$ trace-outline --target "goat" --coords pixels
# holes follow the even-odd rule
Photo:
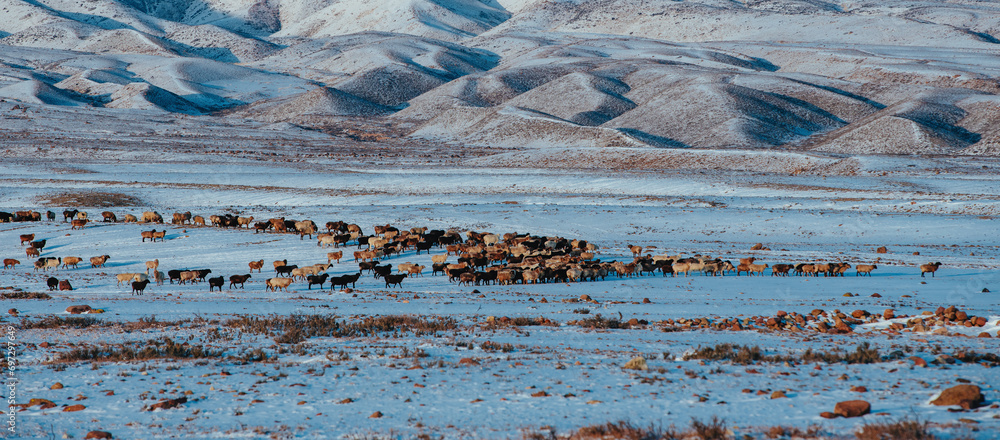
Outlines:
[[[155,283],[159,286],[162,285],[165,279],[165,276],[163,272],[156,270],[153,274]]]
[[[47,241],[46,239],[41,239],[43,240],[39,240],[30,242],[30,247],[38,249],[39,251],[43,250],[46,245]]]
[[[287,259],[283,260],[279,260],[273,261],[273,266],[276,271],[278,267],[287,265]]]
[[[91,268],[95,268],[100,267],[104,267],[106,262],[110,257],[109,255],[104,255],[102,256],[90,257]]]
[[[237,226],[240,228],[246,226],[247,229],[249,229],[255,217],[251,216],[249,217],[237,217]]]
[[[81,211],[77,213],[76,218],[79,219],[85,220],[88,219],[88,215],[86,212],[82,211]]]
[[[117,218],[115,214],[112,212],[108,211],[104,211],[103,213],[102,211],[103,222],[113,222],[111,223],[117,222]]]
[[[49,291],[53,291],[57,290],[59,284],[59,280],[57,278],[53,277],[49,277],[46,282]]]
[[[225,279],[222,275],[218,277],[208,278],[208,283],[210,288],[210,292],[213,291],[213,288],[218,287],[219,291],[221,292],[223,285],[224,287]]]
[[[296,265],[283,265],[275,268],[276,274],[276,275],[280,276],[284,274],[291,275],[292,271],[298,268],[298,266]]]
[[[68,222],[73,219],[76,218],[77,213],[80,211],[76,210],[64,210],[63,214],[64,218],[64,222]]]
[[[198,271],[181,271],[179,274],[179,280],[178,284],[184,284],[188,281],[194,283],[198,281]]]
[[[866,275],[870,277],[872,270],[877,269],[877,265],[860,265],[860,264],[856,266],[856,276],[862,276]]]
[[[145,289],[149,283],[149,279],[141,281],[134,281],[131,283],[132,289],[132,295],[142,295]]]
[[[192,217],[192,224],[195,225],[200,226],[204,226],[206,225],[204,217],[203,217],[199,215],[197,216]]]
[[[374,273],[374,278],[384,277],[387,275],[392,273],[392,264],[388,264],[384,266],[376,266],[372,269]]]
[[[145,262],[146,270],[148,274],[151,270],[154,271],[157,269],[159,264],[158,259],[154,259],[154,260]]]
[[[234,275],[230,276],[230,288],[234,288],[236,283],[241,285],[241,290],[244,286],[245,282],[251,277],[250,273],[245,275]]]
[[[138,222],[138,218],[135,216],[131,214],[125,214],[123,218],[123,222],[130,223],[134,223]]]
[[[35,239],[35,234],[33,233],[31,234],[24,234],[20,235],[20,245],[24,245],[25,242],[29,242],[29,243]]]
[[[627,244],[627,246],[633,255],[634,256],[638,256],[642,254],[643,248],[642,246]]]
[[[49,258],[49,259],[45,261],[45,263],[42,269],[46,271],[50,268],[54,269],[52,270],[57,270],[59,266],[63,263],[61,258]]]
[[[772,268],[772,276],[788,276],[790,270],[794,267],[788,264],[775,264]]]
[[[73,289],[70,282],[67,280],[60,280],[59,283],[59,290],[62,291],[72,291]]]
[[[276,291],[282,289],[286,292],[288,292],[288,286],[294,281],[290,278],[270,278],[265,281],[265,285],[266,289],[272,291]]]
[[[401,287],[401,283],[407,276],[407,274],[388,274],[384,276],[386,285],[386,289],[394,285]]]
[[[28,247],[30,248],[26,248],[25,252],[27,257],[31,258],[32,257],[36,257],[40,256],[40,253],[38,249],[33,247]]]
[[[21,264],[19,260],[7,258],[8,259],[4,259],[4,269],[8,269],[9,268],[14,269],[17,264]]]
[[[63,260],[63,268],[66,268],[72,266],[73,268],[77,268],[79,263],[83,261],[82,258],[78,257],[65,257]]]
[[[359,273],[343,275],[338,277],[334,277],[330,279],[332,290],[335,286],[339,286],[343,289],[347,289],[347,284],[351,284],[352,287],[356,287],[356,283],[361,276],[361,272],[357,272]]]
[[[252,261],[248,263],[249,268],[251,273],[256,269],[260,274],[264,261],[263,259],[260,260],[256,261]]]
[[[343,251],[337,251],[335,252],[331,252],[327,253],[328,259],[328,263],[332,261],[336,260],[339,265],[340,261],[343,257]]]
[[[145,281],[149,280],[148,274],[144,273],[135,273],[133,277],[133,281]]]
[[[923,278],[925,273],[931,273],[933,278],[935,276],[935,272],[937,271],[942,263],[938,262],[933,263],[928,263],[920,266],[921,274]]]

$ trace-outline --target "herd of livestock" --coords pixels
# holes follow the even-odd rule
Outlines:
[[[740,259],[737,263],[707,256],[651,255],[641,246],[627,245],[632,254],[632,261],[602,261],[596,258],[596,246],[586,241],[512,233],[500,235],[473,231],[433,230],[424,227],[402,230],[390,225],[375,225],[372,235],[365,235],[360,225],[338,221],[327,222],[323,233],[312,220],[299,221],[276,218],[255,222],[254,218],[224,214],[208,216],[212,226],[254,229],[255,233],[269,232],[298,234],[300,238],[316,236],[319,248],[357,246],[352,255],[358,266],[357,272],[336,276],[327,273],[335,261],[339,264],[344,257],[344,249],[327,253],[327,262],[301,266],[282,260],[272,262],[275,276],[264,280],[265,289],[286,291],[295,282],[305,282],[310,290],[314,286],[347,289],[349,285],[353,288],[366,271],[384,282],[386,288],[401,286],[406,277],[421,276],[426,266],[408,263],[394,265],[383,261],[412,250],[416,255],[438,249],[437,254],[431,256],[431,276],[443,274],[452,282],[465,285],[572,282],[604,280],[609,276],[622,278],[660,274],[673,276],[699,274],[711,276],[739,275],[804,276],[843,277],[852,267],[856,276],[869,276],[878,266],[874,264],[851,264],[844,262],[825,262],[761,264],[753,257]],[[157,259],[146,262],[145,272],[116,274],[118,285],[131,285],[133,294],[142,294],[150,282],[188,284],[207,282],[210,291],[221,289],[227,282],[224,276],[209,277],[211,269],[160,271]],[[28,257],[38,257],[34,264],[34,271],[76,267],[85,260],[80,257],[40,257],[47,240],[36,240],[35,234],[22,234],[19,242]],[[228,278],[230,288],[243,287],[255,270],[260,273],[265,264],[264,259],[247,263],[250,273],[233,275]],[[164,217],[154,211],[146,211],[140,218],[127,213],[120,221],[162,225]],[[0,212],[0,222],[41,220],[41,214],[33,211],[21,211],[14,213]],[[176,225],[207,225],[205,218],[186,212],[173,214],[171,222]],[[85,212],[67,209],[63,214],[64,221],[71,222],[73,229],[86,227],[89,220]],[[49,277],[47,283],[50,290],[73,290],[70,281]],[[166,229],[159,231],[155,229],[139,234],[142,241],[166,240]],[[88,258],[92,268],[104,267],[110,256],[102,255]],[[921,265],[921,274],[935,274],[941,262]],[[118,216],[108,210],[102,213],[103,222],[119,222]],[[15,268],[20,261],[8,257],[4,262],[4,269]],[[44,217],[53,221],[56,215],[49,210]],[[447,262],[454,255],[455,263]]]

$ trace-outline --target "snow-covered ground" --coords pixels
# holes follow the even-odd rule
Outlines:
[[[764,438],[771,426],[818,427],[823,438],[849,436],[862,425],[917,417],[941,437],[995,438],[998,427],[996,360],[975,361],[962,353],[996,354],[1000,315],[994,291],[1000,292],[996,220],[997,180],[989,171],[935,174],[939,159],[868,159],[867,173],[841,178],[734,171],[626,171],[495,166],[504,156],[461,159],[420,166],[421,150],[379,159],[377,145],[357,145],[353,162],[338,155],[295,161],[290,151],[254,160],[249,153],[269,150],[261,140],[242,160],[231,153],[187,153],[181,144],[154,151],[108,145],[84,156],[56,147],[38,151],[11,143],[0,166],[0,211],[55,210],[58,221],[0,223],[0,256],[23,262],[0,273],[0,293],[45,292],[48,276],[71,281],[74,291],[48,292],[52,299],[3,299],[19,316],[2,318],[18,338],[16,403],[48,398],[56,407],[16,411],[18,436],[82,438],[90,430],[111,431],[116,438],[410,437],[520,438],[524,429],[565,434],[580,427],[622,420],[687,428],[692,419],[722,418],[734,435]],[[99,222],[103,210],[140,216],[142,212],[216,214],[355,222],[370,234],[374,225],[521,233],[583,239],[598,246],[596,259],[632,261],[627,244],[643,245],[652,255],[699,254],[730,260],[753,256],[767,264],[821,261],[879,265],[871,277],[847,277],[645,276],[576,283],[462,286],[430,273],[431,255],[407,251],[382,263],[419,263],[429,268],[393,289],[366,273],[351,292],[294,283],[288,293],[264,290],[276,259],[301,266],[326,262],[328,249],[294,235],[205,227]],[[275,336],[232,324],[243,316],[284,317],[297,314],[331,316],[347,324],[396,314],[455,323],[431,334],[395,330],[367,336],[307,338],[299,344],[276,343]],[[783,313],[808,315],[817,309],[829,315],[865,310],[876,316],[891,308],[896,318],[858,321],[848,335],[815,332],[813,322],[791,329],[722,330],[684,328],[687,320],[765,319]],[[103,344],[133,344],[163,338],[223,352],[205,359],[57,362],[60,353]],[[880,363],[860,364],[766,360],[753,365],[685,356],[723,343],[758,347],[768,356],[854,350],[865,342],[878,349]],[[207,268],[228,280],[221,292],[208,292],[207,284],[149,286],[141,297],[117,283],[115,274],[145,271],[145,262],[157,258],[160,270]],[[948,305],[987,321],[983,327],[931,326],[926,331],[892,330],[888,326]],[[965,380],[982,388],[987,406],[958,413],[928,403],[938,392]],[[30,233],[47,240],[42,257],[83,257],[80,268],[34,271],[17,236]],[[25,328],[51,317],[70,318],[65,308],[82,304],[104,310],[90,327]],[[91,202],[127,196],[135,206],[80,206],[94,221],[76,231],[62,220],[62,210],[89,195]],[[873,414],[860,418],[827,420],[819,416],[841,400],[869,400]],[[265,260],[243,289],[229,289],[228,276],[248,273],[248,261]],[[328,269],[333,276],[357,272],[350,245],[345,259]],[[496,325],[503,318],[545,318],[550,325]],[[185,396],[189,400],[174,409],[143,411],[153,403]],[[166,228],[166,241],[141,243],[140,231]],[[935,277],[920,278],[920,263],[942,262]],[[637,355],[647,359],[648,371],[621,368]],[[624,329],[593,328],[594,322],[640,322]],[[89,257],[110,254],[106,267],[90,268]],[[913,355],[931,363],[925,368],[914,366]],[[935,362],[940,354],[968,360]],[[82,404],[82,411],[64,412],[63,406]],[[750,251],[759,242],[771,250]]]

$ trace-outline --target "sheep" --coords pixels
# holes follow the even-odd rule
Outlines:
[[[206,276],[212,272],[212,270],[210,269],[202,269],[200,270],[196,270],[197,276],[200,281],[205,281]]]
[[[877,265],[862,265],[860,264],[856,266],[856,276],[862,276],[866,275],[870,277],[872,270],[877,269]]]
[[[772,276],[788,276],[790,270],[794,267],[788,264],[775,264],[772,268]]]
[[[284,218],[283,217],[279,219],[268,219],[272,226],[272,229],[276,232],[287,232],[287,228],[284,222]]]
[[[674,276],[680,273],[684,273],[685,277],[687,277],[691,267],[690,263],[684,262],[674,262],[671,266]],[[739,274],[739,271],[736,273]]]
[[[28,247],[30,248],[26,248],[25,252],[27,257],[31,258],[40,256],[40,253],[38,249],[33,247]]]
[[[264,261],[263,259],[260,260],[256,261],[252,261],[248,263],[249,268],[251,273],[256,269],[260,274]]]
[[[51,258],[47,260],[46,260],[44,265],[43,270],[47,271],[50,268],[54,269],[52,270],[57,270],[58,268],[62,263],[62,259],[60,258],[55,259]]]
[[[332,261],[336,260],[339,265],[340,261],[343,257],[343,251],[337,251],[335,252],[331,252],[327,253],[328,261],[328,263]]]
[[[251,216],[249,217],[237,217],[237,223],[240,228],[244,227],[245,225],[247,229],[249,229],[252,222],[253,222],[254,218],[255,217]]]
[[[744,264],[742,263],[736,266],[736,273],[738,277],[741,273],[745,272],[749,275],[747,276],[752,276],[751,273],[751,269],[750,264]]]
[[[79,257],[65,257],[63,260],[63,268],[66,268],[72,266],[73,268],[77,268],[79,263],[83,261],[83,259]]]
[[[200,216],[193,216],[192,221],[193,225],[201,226],[205,226],[206,225],[204,217]]]
[[[230,276],[230,287],[231,289],[235,287],[235,284],[240,284],[241,289],[244,288],[245,283],[251,276],[249,273],[244,275],[234,275]]]
[[[63,214],[64,218],[64,222],[68,222],[73,219],[77,217],[75,216],[80,212],[77,210],[64,210]]]
[[[160,239],[161,242],[165,240],[166,230],[161,231],[157,232],[154,229],[152,239],[155,243],[156,239]]]
[[[272,228],[272,224],[269,222],[255,222],[254,225],[254,229],[255,233],[264,232],[268,231],[267,230]]]
[[[329,274],[324,273],[320,275],[309,275],[307,278],[308,285],[308,289],[311,290],[311,286],[314,284],[319,284],[321,290],[323,287],[323,285],[329,277]]]
[[[823,273],[825,276],[829,276],[830,270],[830,264],[826,263],[818,263],[814,265],[813,270],[815,275],[818,276],[819,273]]]
[[[163,272],[156,270],[158,271],[154,271],[153,276],[154,274],[154,280],[157,286],[161,286],[165,280],[165,276]]]
[[[95,268],[100,267],[104,267],[106,262],[110,257],[109,255],[105,255],[101,256],[90,257],[91,268]]]
[[[110,222],[114,223],[117,222],[117,218],[115,214],[112,212],[108,211],[104,211],[103,213],[102,211],[103,222]]]
[[[46,245],[47,241],[46,239],[41,239],[43,240],[39,240],[30,242],[30,247],[38,249],[39,251],[43,250]]]
[[[437,264],[441,264],[446,262],[449,255],[448,254],[444,254],[442,255],[435,255],[431,256],[432,263]]]
[[[292,279],[301,278],[305,280],[307,275],[315,275],[311,274],[309,268],[295,268],[290,271],[289,274]],[[279,271],[279,276],[281,273]]]
[[[226,279],[222,276],[218,277],[208,278],[208,283],[210,288],[210,292],[212,292],[214,287],[218,287],[220,293],[224,284]]]
[[[942,263],[938,262],[934,263],[928,263],[920,266],[921,273],[921,277],[924,277],[925,273],[931,273],[933,278],[936,272]]]
[[[642,254],[643,248],[642,246],[627,244],[627,246],[630,250],[633,256],[638,256]]]
[[[138,218],[135,216],[131,214],[125,214],[123,218],[123,222],[128,223],[134,223],[138,222]]]
[[[143,273],[135,273],[133,277],[133,281],[148,281],[149,279],[147,274]]]
[[[499,242],[499,238],[497,235],[493,234],[487,234],[482,237],[482,241],[484,245],[489,246],[495,245]]]
[[[288,286],[294,281],[290,278],[270,278],[265,281],[265,285],[266,289],[272,291],[276,291],[282,289],[286,292],[288,292]]]
[[[402,282],[408,275],[406,274],[388,274],[384,276],[387,289],[393,285],[400,287]]]
[[[159,264],[158,259],[154,259],[154,260],[145,262],[146,270],[148,274],[151,270],[154,271],[157,269]]]
[[[835,264],[831,264],[831,269],[830,273],[834,276],[844,276],[844,273],[852,266],[848,263],[837,263]]]
[[[361,276],[360,272],[353,274],[349,274],[337,277],[334,277],[330,279],[332,289],[336,286],[341,286],[342,290],[347,288],[347,284],[351,284],[352,288],[356,287],[356,283]]]
[[[188,214],[187,218],[185,218],[185,214],[181,213],[173,213],[171,223],[176,225],[177,224],[183,224],[186,220],[190,221],[190,212],[186,213]]]
[[[145,280],[139,281],[134,281],[131,283],[132,289],[132,295],[142,295],[145,289],[149,283],[149,279]]]
[[[143,241],[144,243],[147,238],[151,240],[152,241],[154,234],[157,231],[154,229],[155,230],[147,231],[141,231],[142,243]]]
[[[769,267],[767,264],[750,264],[749,266],[750,270],[748,274],[752,276],[754,274],[758,274],[762,276],[763,276],[764,271]]]
[[[123,274],[118,274],[116,275],[118,283],[118,287],[119,285],[120,287],[123,282],[129,282],[133,280],[136,274],[137,273],[121,273]]]
[[[463,284],[467,286],[474,282],[476,278],[475,272],[464,272],[458,275],[458,285],[463,285]]]
[[[46,211],[46,216],[49,221],[55,221],[56,217],[56,216],[55,212],[54,212],[50,210]]]
[[[29,243],[35,239],[35,234],[33,233],[31,234],[24,234],[20,235],[20,245],[24,245],[25,242],[29,242]]]
[[[198,271],[181,271],[179,274],[179,284],[185,284],[185,282],[190,281],[192,284],[198,281]]]
[[[285,265],[281,266],[275,267],[276,275],[280,276],[284,274],[286,274],[291,275],[294,270],[298,268],[298,266],[296,265]]]
[[[73,288],[68,280],[60,280],[59,283],[59,290],[62,291],[71,291],[74,289]]]
[[[277,260],[273,261],[273,266],[276,271],[278,267],[287,265],[287,259],[283,260]]]
[[[8,269],[9,268],[13,269],[18,264],[20,264],[20,261],[15,259],[7,258],[5,259],[4,260],[4,269]]]
[[[46,282],[49,291],[53,291],[57,290],[59,284],[59,280],[57,278],[53,277],[49,277]]]
[[[384,277],[392,273],[392,264],[388,264],[384,266],[376,266],[373,268],[374,276],[376,279],[380,277]]]
[[[71,221],[71,230],[80,229],[84,229],[88,221],[87,219],[75,219]]]
[[[44,269],[45,265],[47,261],[45,258],[40,258],[42,259],[36,260],[33,264],[33,270],[36,272],[41,269]]]
[[[142,216],[142,223],[163,223],[163,219],[161,215],[157,212],[153,211],[145,211]]]
[[[88,219],[88,215],[86,212],[82,211],[81,211],[77,213],[76,218],[79,219],[84,220]]]
[[[408,274],[412,276],[422,276],[422,272],[426,267],[427,266],[419,265],[412,265],[408,270]]]
[[[756,260],[756,258],[754,257],[750,257],[748,258],[740,258],[740,264],[743,264],[748,265],[753,264]]]
[[[319,247],[327,247],[331,245],[337,246],[336,237],[332,235],[325,234],[323,235],[319,235],[317,245]]]

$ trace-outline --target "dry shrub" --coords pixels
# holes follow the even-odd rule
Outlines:
[[[249,333],[277,336],[280,343],[298,343],[310,337],[366,337],[376,335],[390,335],[410,332],[417,336],[431,335],[441,331],[458,329],[456,322],[453,318],[439,317],[432,319],[412,316],[396,315],[366,318],[361,321],[353,322],[339,320],[334,315],[290,315],[286,316],[242,316],[227,321],[222,325]]]
[[[163,338],[155,340],[138,342],[131,344],[143,347],[139,349],[124,344],[108,345],[91,348],[77,348],[70,351],[60,353],[54,362],[76,362],[89,361],[108,362],[137,361],[153,359],[184,359],[207,358],[221,358],[225,351],[219,350],[213,350],[200,345],[193,345],[186,343],[177,343],[169,338]]]
[[[142,200],[137,197],[124,194],[98,191],[82,191],[80,192],[66,192],[39,196],[39,202],[47,206],[68,207],[97,207],[101,208],[116,207],[133,207],[146,205]]]
[[[593,317],[580,320],[573,322],[575,324],[582,327],[594,329],[625,329],[629,328],[628,324],[615,319],[607,319],[598,314]]]
[[[91,317],[68,317],[64,318],[59,316],[50,316],[39,320],[30,320],[26,318],[22,319],[20,325],[20,329],[62,329],[66,328],[81,329],[87,328],[93,326],[104,325],[98,319]]]
[[[485,351],[501,351],[505,353],[513,352],[515,349],[513,345],[509,343],[498,343],[490,341],[487,341],[481,344],[481,348]]]
[[[904,418],[896,421],[867,423],[860,428],[855,434],[858,440],[935,440],[938,438],[927,430],[927,423],[914,419]]]
[[[34,292],[16,291],[11,292],[5,292],[0,295],[3,299],[31,299],[48,300],[53,298],[49,294],[42,292]]]
[[[877,348],[871,347],[869,343],[864,342],[859,344],[853,352],[845,352],[839,349],[822,352],[818,352],[808,349],[800,355],[766,355],[759,346],[750,347],[731,344],[718,344],[713,347],[700,347],[694,352],[684,356],[684,360],[700,360],[729,361],[741,365],[747,365],[759,362],[779,363],[784,362],[815,363],[813,362],[860,364],[876,363],[884,361]]]
[[[769,439],[778,439],[791,438],[798,439],[821,438],[821,429],[817,426],[811,426],[804,431],[802,429],[795,427],[790,427],[774,426],[765,432],[765,436]]]

